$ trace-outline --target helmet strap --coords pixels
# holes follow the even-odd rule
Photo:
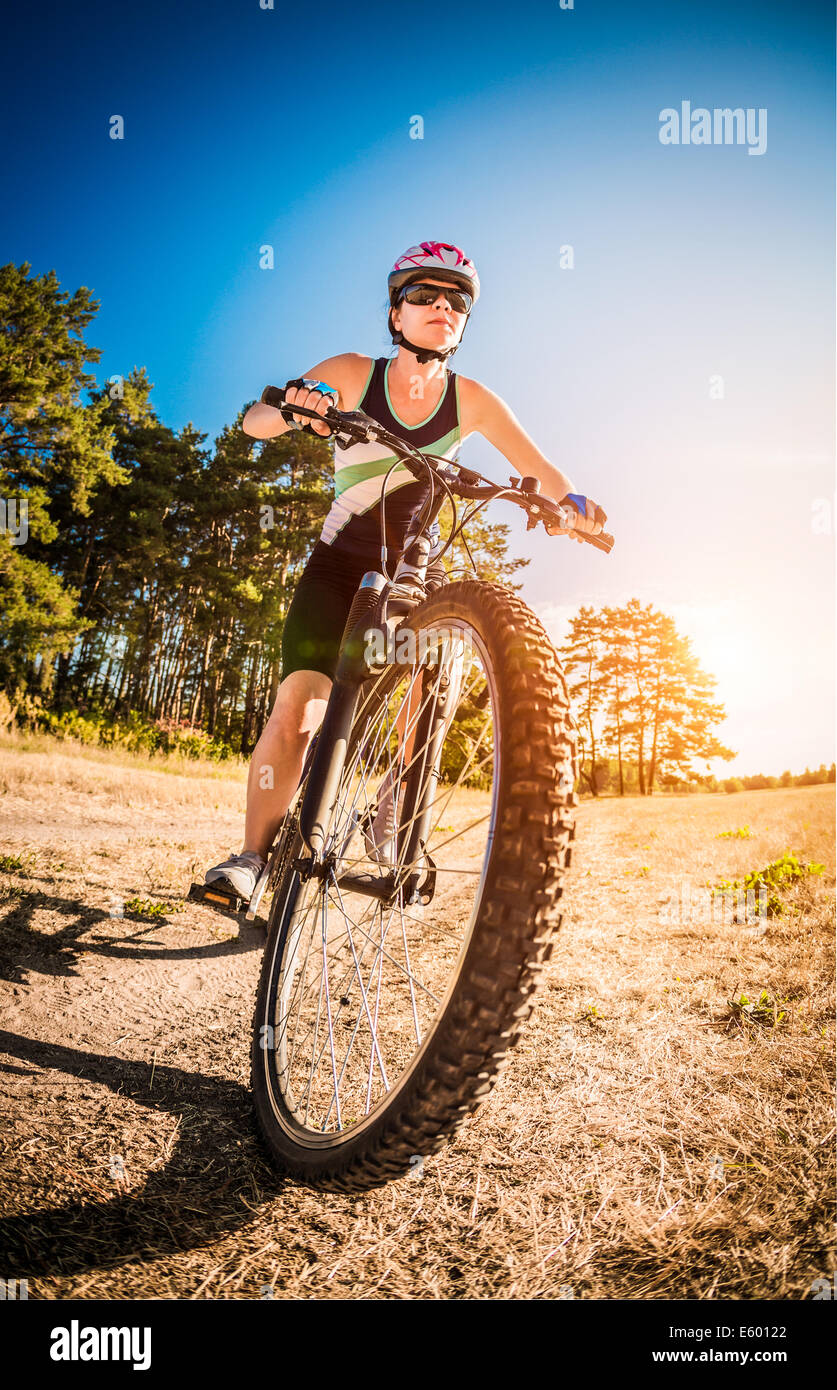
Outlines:
[[[461,343],[468,320],[467,316],[458,343],[451,347],[439,350],[424,348],[409,342],[399,330],[395,330],[392,319],[392,308],[389,315],[389,326],[392,340],[395,345],[404,347],[415,355],[419,363],[423,364],[435,359],[443,361],[454,354]]]

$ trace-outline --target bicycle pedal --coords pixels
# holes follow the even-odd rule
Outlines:
[[[192,883],[187,896],[187,900],[197,902],[223,912],[227,915],[241,917],[247,909],[247,903],[231,887],[227,888],[219,883],[206,884],[202,883]]]

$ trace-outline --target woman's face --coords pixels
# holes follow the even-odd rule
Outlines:
[[[427,305],[413,305],[402,300],[392,312],[395,329],[403,333],[405,338],[419,347],[440,349],[451,346],[459,341],[467,316],[464,312],[454,312],[444,294],[446,288],[452,288],[449,283],[429,275],[421,277],[421,283],[440,286],[440,294],[434,303]]]

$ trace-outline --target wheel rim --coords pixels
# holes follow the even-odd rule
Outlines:
[[[499,787],[498,682],[484,639],[473,625],[458,618],[436,618],[433,625],[448,635],[438,667],[417,660],[393,669],[364,689],[349,751],[327,850],[334,860],[328,878],[292,879],[276,941],[266,1002],[264,1064],[275,1119],[297,1142],[316,1149],[345,1143],[377,1120],[413,1074],[450,1001],[477,920],[494,837]],[[358,823],[387,774],[394,790],[403,793],[407,768],[416,768],[431,787],[431,821],[425,848],[435,866],[435,895],[426,906],[404,901],[403,889],[388,905],[341,886],[341,878],[356,871],[381,876],[392,870],[371,860]],[[435,772],[427,740],[421,741],[421,714],[443,687],[448,676],[455,691]],[[409,821],[405,822],[396,833],[391,867],[403,880],[414,866],[427,867],[422,854],[413,866],[406,862]]]

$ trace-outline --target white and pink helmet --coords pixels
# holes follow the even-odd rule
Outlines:
[[[388,277],[388,285],[391,305],[395,305],[399,290],[408,282],[421,279],[422,274],[430,274],[432,278],[446,280],[459,286],[471,294],[474,303],[478,300],[480,284],[478,274],[474,264],[461,249],[453,245],[436,241],[427,241],[411,247],[398,258]]]

